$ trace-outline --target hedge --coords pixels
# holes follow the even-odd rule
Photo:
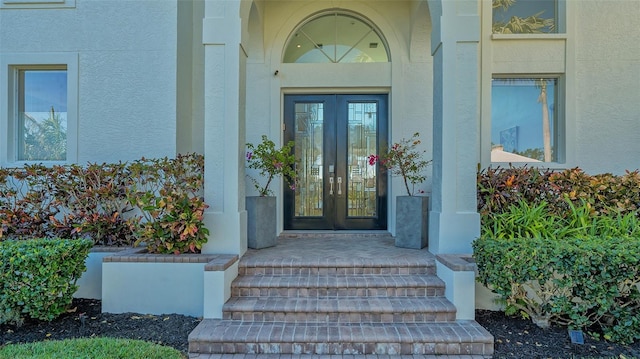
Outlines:
[[[557,170],[529,167],[517,167],[501,168],[488,168],[478,172],[477,183],[478,212],[484,215],[493,215],[508,211],[510,206],[514,205],[523,200],[533,206],[546,201],[551,213],[563,217],[570,208],[567,201],[579,207],[584,201],[592,206],[594,214],[606,214],[618,212],[624,214],[631,213],[640,219],[640,170],[628,171],[622,175],[604,174],[589,175],[579,168],[563,170]]]
[[[11,239],[27,239],[40,237],[85,238],[92,239],[95,245],[112,246],[131,246],[144,243],[151,253],[171,253],[200,252],[203,244],[207,242],[209,232],[203,222],[204,211],[208,206],[203,200],[204,168],[204,156],[196,154],[185,154],[172,158],[149,159],[145,158],[127,163],[90,163],[85,166],[72,164],[48,167],[40,164],[28,165],[18,168],[0,168],[0,241]]]
[[[67,310],[72,301],[72,295],[77,289],[76,281],[86,269],[85,260],[93,244],[92,240],[84,239],[75,240],[61,239],[34,239],[27,241],[17,241],[11,240],[0,242],[0,324],[9,323],[20,325],[28,318],[51,321]]]
[[[612,238],[605,240],[599,237],[588,237],[559,240],[552,238],[480,238],[473,243],[474,254],[479,270],[478,280],[500,295],[506,305],[506,314],[520,313],[542,326],[554,323],[588,331],[595,337],[602,333],[605,339],[623,343],[631,343],[640,338],[640,241],[636,238]]]
[[[526,167],[513,168],[489,168],[478,173],[478,210],[481,215],[481,237],[473,243],[474,255],[478,268],[478,280],[499,295],[506,306],[506,314],[520,314],[531,319],[540,326],[547,326],[552,323],[587,331],[590,335],[622,343],[631,343],[640,338],[640,174],[636,169],[619,176],[610,174],[588,175],[578,168],[560,171]]]

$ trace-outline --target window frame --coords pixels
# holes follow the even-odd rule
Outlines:
[[[47,165],[73,163],[77,162],[78,124],[78,53],[13,53],[3,55],[0,65],[0,135],[0,165],[18,166],[28,164],[41,163]],[[67,83],[67,126],[66,159],[62,161],[30,161],[18,160],[18,134],[17,127],[19,120],[19,107],[18,103],[19,93],[19,70],[41,70],[60,69],[66,67]]]
[[[284,64],[301,64],[298,62],[286,62],[285,60],[287,52],[291,43],[293,42],[295,34],[300,31],[307,25],[317,20],[327,16],[342,16],[351,18],[356,20],[370,28],[370,30],[376,34],[382,43],[387,57],[387,62],[371,62],[367,64],[376,63],[388,63],[392,62],[391,53],[388,42],[382,31],[375,24],[367,18],[355,12],[341,9],[333,9],[331,10],[323,11],[313,14],[297,24],[296,26],[287,37],[282,50],[280,61]],[[329,64],[344,64],[350,62],[330,61]],[[307,63],[320,64],[325,64],[325,62],[309,62]]]
[[[555,74],[551,73],[539,74],[522,74],[506,73],[504,74],[492,74],[491,79],[554,79],[556,80],[554,112],[554,118],[555,124],[554,129],[555,133],[551,142],[556,144],[554,150],[556,152],[554,161],[548,162],[541,161],[539,162],[530,161],[514,162],[502,162],[492,161],[489,153],[489,165],[506,166],[512,165],[519,166],[550,167],[548,168],[560,167],[567,163],[567,148],[568,144],[567,131],[566,102],[566,78],[564,74]],[[488,142],[491,143],[491,132],[493,128],[493,119],[490,114],[488,123],[489,137]],[[493,95],[492,86],[490,85],[489,97],[490,95],[489,103],[491,104]],[[493,111],[489,105],[490,111]]]
[[[0,9],[42,9],[65,8],[76,8],[76,0],[0,0]]]

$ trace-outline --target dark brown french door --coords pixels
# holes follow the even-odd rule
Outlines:
[[[284,204],[284,229],[320,229],[349,230],[386,229],[387,217],[386,199],[387,187],[386,175],[381,175],[379,167],[368,163],[368,155],[377,154],[386,144],[388,123],[387,94],[370,95],[284,95],[285,141],[294,140],[299,178],[295,191],[285,191]]]

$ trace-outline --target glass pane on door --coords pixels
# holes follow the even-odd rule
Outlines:
[[[386,146],[387,128],[387,96],[383,94],[365,94],[323,95],[284,95],[285,142],[295,140],[295,154],[297,162],[298,181],[295,190],[285,190],[284,195],[284,228],[294,230],[324,229],[339,230],[357,230],[386,229],[386,176],[378,173],[378,165],[369,165],[367,157]]]
[[[294,216],[299,217],[317,217],[323,215],[323,166],[324,162],[323,151],[323,144],[324,138],[323,133],[324,103],[295,103],[295,153],[299,179],[295,191],[295,203]]]
[[[377,166],[368,164],[368,156],[377,153],[377,115],[378,111],[376,102],[348,102],[348,138],[347,155],[348,173],[346,190],[348,207],[347,216],[352,217],[377,217]]]

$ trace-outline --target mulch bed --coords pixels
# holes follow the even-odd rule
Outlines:
[[[495,353],[494,358],[579,358],[617,358],[621,359],[640,358],[640,341],[628,346],[591,339],[585,333],[583,345],[572,345],[567,328],[553,327],[545,329],[539,328],[529,320],[525,320],[518,317],[508,317],[501,312],[482,310],[476,310],[476,320],[494,336],[495,346]]]
[[[58,318],[51,322],[29,321],[19,328],[7,325],[0,325],[0,345],[11,343],[22,343],[49,340],[60,340],[69,338],[90,337],[106,337],[138,339],[173,347],[185,353],[188,349],[188,335],[200,322],[199,318],[173,314],[159,316],[130,313],[122,314],[115,314],[101,313],[101,304],[100,300],[74,299],[71,311],[62,315]]]
[[[48,340],[58,340],[70,338],[104,336],[122,338],[139,339],[173,347],[185,353],[188,349],[187,335],[199,324],[200,319],[181,315],[145,315],[132,313],[120,314],[100,313],[101,303],[97,300],[75,299],[71,311],[50,322],[29,321],[19,328],[8,325],[0,325],[0,345]],[[566,329],[555,327],[544,329],[539,328],[529,321],[507,316],[500,312],[477,310],[476,320],[495,336],[495,358],[524,358],[528,359],[543,358],[640,358],[640,342],[626,346],[585,338],[585,345],[572,345]]]

